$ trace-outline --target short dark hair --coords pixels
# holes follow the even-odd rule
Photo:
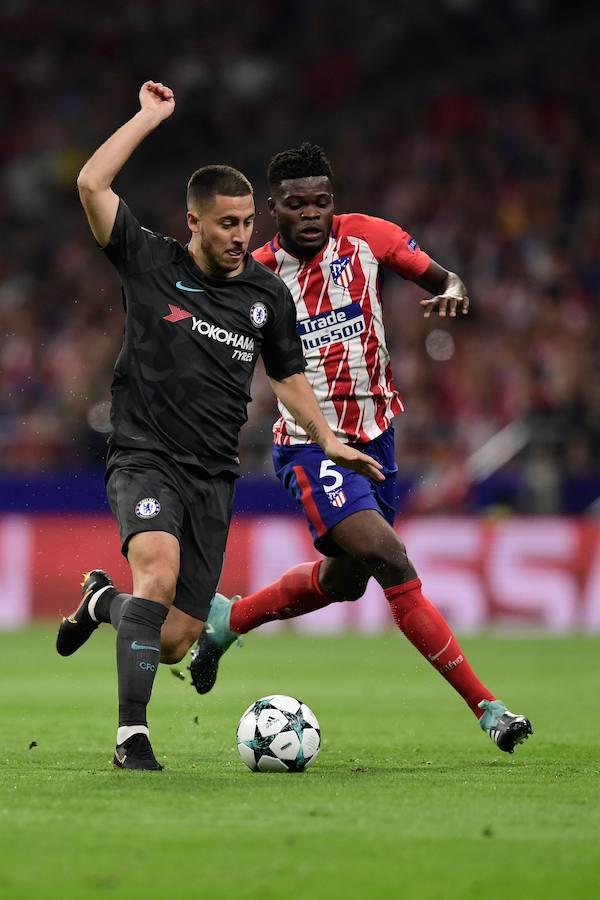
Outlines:
[[[249,195],[253,195],[253,188],[248,179],[239,171],[227,165],[209,165],[196,170],[190,178],[187,187],[187,208],[207,206],[218,194],[230,197],[237,197]]]
[[[333,181],[333,173],[331,165],[322,147],[305,141],[300,147],[291,149],[278,153],[272,157],[268,167],[267,174],[268,183],[270,188],[279,186],[284,180],[318,176],[325,176]]]

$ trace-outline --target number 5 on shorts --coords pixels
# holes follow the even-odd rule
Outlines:
[[[329,459],[324,459],[321,463],[319,474],[319,477],[323,482],[325,493],[329,493],[341,487],[343,483],[343,477],[335,468],[335,463]],[[328,483],[329,479],[333,480]]]

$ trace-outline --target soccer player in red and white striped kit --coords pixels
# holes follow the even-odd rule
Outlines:
[[[499,749],[510,752],[533,732],[528,718],[514,714],[478,679],[445,619],[423,594],[421,582],[393,526],[395,466],[393,418],[404,410],[393,379],[385,337],[381,302],[382,270],[387,267],[434,295],[420,302],[427,318],[436,307],[440,316],[468,313],[469,300],[463,280],[431,259],[405,230],[390,222],[364,214],[334,215],[332,168],[322,148],[308,143],[273,156],[268,169],[269,209],[279,232],[252,255],[282,278],[292,294],[297,310],[297,329],[302,341],[307,364],[306,375],[335,436],[379,460],[386,478],[381,484],[333,464],[309,435],[282,405],[274,430],[273,459],[277,476],[303,509],[316,547],[326,558],[292,567],[277,582],[241,599],[215,595],[205,627],[191,658],[192,681],[199,693],[207,693],[215,683],[220,657],[237,637],[271,620],[301,616],[335,602],[356,601],[363,595],[370,576],[380,583],[397,626],[416,648],[460,694]]]

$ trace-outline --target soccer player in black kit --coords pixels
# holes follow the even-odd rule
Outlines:
[[[250,384],[257,357],[261,354],[276,396],[334,462],[381,481],[379,463],[338,440],[327,424],[304,375],[305,365],[292,297],[283,282],[246,252],[255,220],[252,186],[240,172],[227,166],[206,166],[193,174],[187,186],[187,220],[192,236],[188,246],[143,228],[110,185],[138,144],[175,110],[174,94],[167,86],[149,80],[140,89],[140,110],[100,147],[82,169],[77,185],[93,236],[120,274],[126,316],[123,343],[115,368],[106,485],[110,505],[119,525],[122,547],[133,575],[133,595],[121,594],[101,569],[84,574],[80,607],[60,624],[56,650],[66,657],[79,649],[103,621],[117,630],[119,724],[113,761],[118,768],[160,770],[149,740],[146,711],[159,661],[171,663],[181,660],[200,633],[220,577],[239,462],[237,457],[239,429],[245,423]]]

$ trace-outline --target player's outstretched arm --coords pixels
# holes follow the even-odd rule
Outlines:
[[[110,239],[118,207],[118,198],[111,188],[114,178],[139,144],[164,120],[172,114],[175,104],[173,91],[161,83],[149,81],[143,84],[139,94],[140,110],[100,146],[83,167],[77,180],[79,193],[92,233],[101,247],[106,246]]]
[[[334,434],[325,419],[314,394],[304,374],[295,374],[281,380],[269,379],[276,396],[313,440],[320,445],[325,453],[336,465],[356,471],[374,480],[383,481],[384,477],[381,471],[381,465],[375,460],[341,442]]]
[[[445,269],[432,259],[424,274],[412,280],[418,285],[434,295],[429,299],[420,300],[420,304],[424,309],[424,316],[429,317],[433,309],[437,307],[440,316],[446,316],[448,311],[451,317],[455,317],[459,307],[463,314],[467,314],[469,309],[469,299],[466,287],[458,275]]]

